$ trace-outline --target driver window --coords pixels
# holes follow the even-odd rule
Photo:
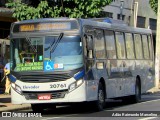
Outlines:
[[[94,63],[93,59],[88,59],[89,58],[93,58],[94,57],[93,54],[93,39],[92,35],[85,35],[83,39],[84,39],[84,47],[85,45],[84,50],[84,54],[87,59],[86,61],[87,62],[86,67],[86,71],[89,71],[92,67]]]
[[[23,41],[22,45],[21,43],[22,47],[21,45],[21,50],[19,56],[20,54],[20,58],[22,62],[22,63],[29,62],[34,62],[34,59],[35,55],[33,54],[35,54],[29,45],[30,44],[25,41]]]
[[[86,43],[86,45],[85,50],[86,48],[85,53],[85,54],[87,57],[88,58],[93,58],[93,37],[90,35],[89,35],[85,37]]]

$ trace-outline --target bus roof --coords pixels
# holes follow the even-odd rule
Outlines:
[[[33,22],[36,23],[40,23],[46,21],[44,22],[59,21],[63,21],[78,20],[80,22],[81,26],[82,26],[86,25],[91,26],[99,28],[98,27],[105,29],[115,30],[120,31],[139,33],[150,34],[152,33],[150,29],[142,28],[136,28],[129,26],[122,21],[120,20],[115,20],[108,18],[92,18],[88,19],[74,18],[70,18],[64,17],[62,18],[44,18],[32,20],[27,20],[15,22],[14,24],[18,24],[33,23]]]
[[[140,33],[149,34],[153,33],[151,31],[151,29],[141,28],[137,28],[129,26],[123,22],[117,21],[112,22],[111,20],[111,24],[109,21],[109,23],[104,21],[98,21],[94,19],[81,19],[83,25],[87,25],[96,27],[100,27],[100,28],[113,30],[129,32]]]

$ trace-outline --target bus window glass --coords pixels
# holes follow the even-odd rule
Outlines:
[[[93,51],[93,47],[94,49],[93,44],[93,37],[90,35],[88,35],[86,40],[86,44],[87,56],[89,58],[93,58],[94,57],[93,54],[94,56]]]
[[[153,51],[152,46],[151,37],[149,35],[148,38],[149,48],[150,58],[151,60],[153,55],[152,52]]]
[[[130,59],[134,59],[135,57],[134,53],[134,49],[133,38],[131,33],[125,33],[126,47],[127,58]]]
[[[104,35],[102,30],[96,30],[95,35],[95,48],[96,58],[105,58],[105,48],[104,39]]]
[[[67,70],[71,70],[79,68],[83,66],[82,51],[82,45],[81,40],[79,36],[63,36],[56,46],[56,42],[58,38],[58,36],[46,36],[45,40],[44,49],[44,60],[49,60],[53,61],[55,65],[59,66],[58,68],[54,68],[54,70],[62,70],[60,71]],[[53,45],[53,46],[50,45],[54,44]],[[53,48],[55,49],[52,49]]]
[[[125,47],[124,40],[124,36],[122,32],[116,32],[116,40],[117,50],[117,54],[119,59],[125,59],[126,58],[125,53]]]
[[[24,38],[14,39],[12,40],[12,44],[13,44],[11,49],[12,49],[13,54],[11,57],[13,64],[12,70],[17,71],[24,71],[39,70],[50,71],[47,69],[43,68],[43,63],[46,62],[51,61],[54,65],[54,70],[69,70],[76,69],[82,67],[82,45],[81,40],[79,36],[64,36],[60,39],[62,40],[58,40],[59,36],[48,36],[44,37]]]
[[[34,37],[32,38],[22,38],[12,39],[11,41],[13,45],[10,47],[12,47],[11,49],[13,54],[11,54],[11,60],[13,63],[12,70],[18,71],[22,71],[39,70],[41,67],[41,71],[43,65],[41,64],[43,60],[43,39],[39,37]]]
[[[138,59],[142,59],[143,58],[142,49],[141,37],[142,36],[138,34],[134,34],[134,42],[135,46],[136,58]]]
[[[114,35],[113,31],[110,31],[106,30],[105,33],[106,47],[107,54],[109,59],[116,59],[117,57],[116,58],[116,53],[115,42]]]
[[[148,44],[147,35],[142,35],[143,49],[144,57],[145,59],[149,59],[149,53]]]

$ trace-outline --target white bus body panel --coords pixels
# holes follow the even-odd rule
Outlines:
[[[81,102],[96,100],[97,98],[97,86],[95,88],[95,85],[98,85],[97,83],[93,82],[84,81],[83,84],[74,90],[66,93],[64,98],[53,99],[47,100],[38,100],[38,98],[33,100],[27,100],[24,95],[21,95],[18,93],[12,88],[11,89],[11,100],[13,104],[17,104],[32,103],[64,103]],[[51,92],[58,90],[64,90],[62,89],[56,89],[50,88],[50,84],[54,84],[59,83],[57,84],[66,83],[67,85],[68,86],[64,89],[68,89],[69,85],[75,81],[72,77],[71,79],[64,81],[59,82],[41,83],[30,83],[22,82],[18,80],[16,82],[17,85],[21,87],[22,91],[34,91],[32,92],[39,91],[53,91]],[[32,88],[31,90],[31,86],[33,86]]]

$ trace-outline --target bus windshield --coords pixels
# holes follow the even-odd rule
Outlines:
[[[11,69],[15,71],[31,71],[35,70],[35,71],[39,70],[47,72],[52,71],[58,71],[71,70],[79,68],[83,66],[82,53],[82,45],[81,41],[80,36],[65,36],[61,35],[61,37],[59,36],[52,36],[38,37],[22,38],[12,39],[11,46],[11,48],[13,52],[13,54],[11,54],[11,60],[12,64]]]

